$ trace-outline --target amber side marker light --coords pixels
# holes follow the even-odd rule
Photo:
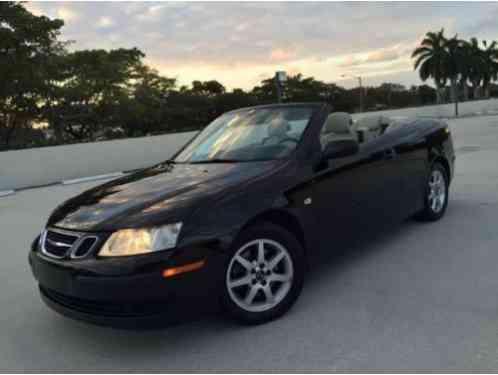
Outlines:
[[[166,269],[164,270],[162,274],[164,278],[175,276],[182,273],[194,271],[199,269],[203,267],[205,263],[205,260],[201,260],[196,262],[177,267]]]

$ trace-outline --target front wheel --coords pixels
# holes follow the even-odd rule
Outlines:
[[[424,209],[416,215],[416,219],[424,221],[435,221],[440,219],[444,214],[447,207],[449,195],[449,182],[446,170],[442,164],[436,162],[432,166],[426,186],[424,204]]]
[[[224,284],[223,303],[227,311],[232,317],[245,324],[260,324],[276,318],[282,315],[291,307],[298,297],[302,288],[304,276],[304,254],[302,246],[291,233],[280,227],[270,223],[262,223],[244,231],[234,245],[230,259],[226,267]]]

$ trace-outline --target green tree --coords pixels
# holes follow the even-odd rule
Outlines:
[[[27,11],[20,3],[10,2],[0,2],[0,76],[2,80],[0,87],[0,136],[3,147],[9,147],[17,129],[30,127],[32,121],[40,115],[39,103],[44,94],[48,91],[47,62],[64,48],[64,44],[56,41],[64,22],[58,19],[52,20],[43,16],[36,16]]]
[[[205,81],[206,82],[198,81],[192,81],[192,87],[191,92],[200,95],[208,96],[212,97],[218,95],[224,94],[226,91],[225,87],[222,84],[215,80]]]
[[[303,77],[301,73],[288,77],[285,83],[283,93],[283,100],[287,102],[306,102],[323,101],[332,103],[340,90],[338,86],[334,84],[329,84],[317,80],[312,77]],[[259,102],[266,103],[271,103],[277,101],[277,93],[273,77],[262,81],[260,85],[255,87],[254,88],[251,93],[257,98]]]
[[[216,96],[214,100],[214,105],[217,116],[228,111],[244,107],[254,106],[258,104],[257,98],[250,93],[246,93],[241,89],[235,89],[230,92],[226,92],[222,94]]]
[[[419,101],[420,99],[420,104],[423,105],[433,104],[436,102],[437,98],[436,90],[433,88],[427,85],[421,85],[417,87],[418,95]]]
[[[135,48],[131,49],[118,49],[109,51],[101,50],[86,50],[73,52],[61,57],[58,65],[62,72],[59,77],[62,81],[55,83],[56,88],[54,100],[50,101],[50,106],[47,110],[47,117],[52,128],[62,127],[64,133],[77,140],[92,140],[108,128],[118,127],[122,118],[117,109],[122,100],[131,94],[134,88],[133,83],[139,76],[142,65],[141,60],[145,55],[139,50]]]
[[[126,135],[131,136],[144,135],[168,130],[169,122],[168,124],[167,113],[168,99],[176,85],[176,79],[161,76],[157,71],[146,66],[141,66],[137,71],[131,95],[123,95],[120,101],[119,109],[120,123]]]

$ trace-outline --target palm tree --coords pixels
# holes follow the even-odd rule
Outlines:
[[[453,38],[449,39],[444,42],[444,46],[445,54],[443,58],[443,62],[445,75],[449,78],[451,85],[451,101],[456,104],[458,100],[457,83],[459,78],[464,67],[463,61],[465,56],[464,54],[464,50],[462,41],[455,35]]]
[[[471,46],[469,42],[465,40],[461,40],[461,45],[460,68],[460,81],[459,83],[462,88],[464,101],[469,101],[469,82],[471,78],[473,65],[472,66],[473,56]]]
[[[444,29],[442,29],[438,32],[428,32],[422,41],[420,46],[413,51],[412,58],[416,58],[414,65],[414,70],[419,69],[420,78],[425,81],[429,78],[433,79],[437,88],[437,99],[438,105],[441,101],[441,92],[446,84],[447,78],[445,65],[447,61],[446,41],[447,41],[444,35]]]
[[[497,43],[498,42],[494,41],[488,45],[486,40],[483,41],[484,48],[482,51],[482,67],[483,65],[482,74],[482,82],[485,98],[489,98],[490,94],[489,89],[489,85],[492,80],[496,80],[498,75],[498,48]]]
[[[468,78],[472,85],[474,99],[478,99],[480,95],[480,87],[483,77],[483,73],[484,65],[482,53],[478,40],[474,37],[470,39],[470,41],[465,43],[464,47],[465,53],[466,66],[468,67]]]

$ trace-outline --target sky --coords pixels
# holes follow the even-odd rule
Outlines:
[[[444,28],[448,37],[457,34],[460,38],[498,39],[498,3],[476,2],[441,3],[381,2],[328,3],[320,2],[232,2],[228,3],[198,2],[29,2],[24,5],[33,13],[64,19],[61,39],[72,40],[71,49],[122,48],[137,47],[146,54],[145,62],[166,76],[176,78],[180,84],[188,84],[194,80],[217,80],[230,89],[237,88],[250,89],[263,79],[273,76],[275,71],[284,70],[289,74],[299,73],[327,82],[349,87],[357,85],[356,77],[361,76],[366,87],[389,81],[408,85],[421,83],[410,56],[427,31]]]

